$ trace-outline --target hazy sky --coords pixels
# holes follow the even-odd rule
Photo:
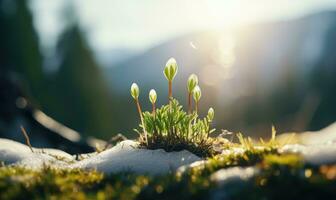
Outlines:
[[[288,19],[294,17],[298,17],[308,13],[324,10],[329,10],[336,9],[336,0],[224,0],[113,0],[74,0],[74,5],[82,27],[86,32],[89,39],[90,43],[96,50],[118,48],[126,48],[143,49],[148,48],[165,40],[181,34],[199,30],[217,29],[229,26],[236,26],[264,21]],[[31,0],[31,7],[35,14],[35,24],[38,29],[43,45],[48,47],[54,45],[59,34],[64,26],[64,19],[62,10],[70,0],[54,0],[50,1],[42,0]]]

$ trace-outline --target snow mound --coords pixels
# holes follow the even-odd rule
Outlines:
[[[204,167],[207,161],[202,159],[186,150],[178,152],[166,152],[162,149],[154,150],[142,149],[138,148],[138,143],[128,140],[122,142],[111,148],[99,153],[96,152],[80,155],[84,159],[80,161],[75,160],[74,156],[60,150],[54,149],[47,149],[33,148],[33,152],[26,145],[7,139],[0,139],[0,160],[6,164],[19,165],[31,168],[40,168],[47,165],[48,166],[58,168],[68,168],[95,169],[107,173],[115,173],[123,171],[130,171],[138,173],[159,174],[177,170],[182,173],[190,167],[196,167],[200,168]],[[296,153],[301,154],[307,163],[319,165],[324,164],[336,163],[336,123],[318,132],[307,132],[299,136],[300,139],[298,144],[288,144],[279,149],[279,153]],[[252,169],[234,168],[230,168],[231,171],[219,171],[212,175],[212,178],[218,182],[235,177],[241,179],[243,179],[247,172],[251,172]],[[223,151],[222,155],[237,155],[243,153],[245,149],[239,148],[231,148],[233,149]]]
[[[14,165],[17,165],[22,166],[27,168],[36,169],[40,169],[46,166],[51,168],[58,169],[64,169],[68,168],[69,164],[67,161],[60,160],[57,158],[47,154],[41,153],[33,153],[27,156],[23,159],[18,162],[14,163]]]
[[[115,173],[123,171],[130,171],[138,173],[159,174],[165,173],[176,170],[179,166],[186,165],[201,160],[199,157],[187,151],[173,152],[168,153],[161,149],[155,150],[139,149],[136,142],[129,140],[123,141],[112,148],[99,153],[83,154],[84,159],[80,161],[76,161],[72,155],[57,149],[43,149],[33,148],[33,153],[28,146],[8,139],[0,139],[0,160],[7,164],[24,166],[28,168],[38,169],[47,166],[55,168],[66,168],[71,169],[75,168],[88,169],[95,169],[107,173]]]
[[[324,164],[336,163],[336,123],[334,123],[329,126],[319,131],[310,132],[306,132],[301,134],[297,136],[298,138],[299,144],[290,144],[286,145],[280,149],[280,153],[296,153],[301,154],[304,158],[306,162],[317,165]]]
[[[0,139],[0,160],[6,164],[12,164],[21,165],[30,168],[40,168],[45,165],[49,165],[55,167],[62,167],[66,165],[66,161],[72,161],[73,157],[69,154],[60,150],[54,149],[45,149],[33,148],[33,153],[28,146],[8,139]]]
[[[177,173],[182,174],[186,172],[188,170],[193,168],[204,169],[205,169],[205,167],[208,162],[207,160],[199,160],[201,161],[196,161],[190,164],[184,165],[180,167],[177,169]]]
[[[245,181],[256,175],[259,171],[257,168],[253,167],[245,167],[247,168],[241,167],[230,167],[232,168],[223,169],[219,170],[211,175],[210,179],[215,182],[219,184],[219,185],[223,185],[230,182],[235,181]]]
[[[292,144],[288,144],[290,145],[286,145],[280,149],[280,153],[297,153],[302,155],[307,163],[318,165],[336,163],[336,144],[324,144],[308,145]]]
[[[213,173],[210,177],[211,180],[217,183],[218,187],[211,192],[209,200],[210,199],[214,200],[223,199],[232,199],[231,195],[238,192],[237,188],[241,188],[238,190],[246,190],[243,188],[247,186],[247,181],[255,176],[259,173],[259,170],[255,167],[230,167],[232,168],[218,170],[217,172]],[[234,186],[230,188],[230,184],[234,184]]]
[[[166,152],[162,149],[154,150],[141,149],[137,148],[138,144],[136,142],[129,140],[121,142],[114,147],[89,158],[83,160],[76,163],[71,166],[75,168],[94,169],[107,173],[114,173],[122,171],[130,171],[138,173],[160,174],[165,173],[176,170],[179,166],[185,165],[201,160],[199,157],[187,151],[173,152]]]
[[[333,144],[336,143],[336,122],[318,131],[305,132],[299,135],[299,140],[302,144],[309,145],[329,144]]]

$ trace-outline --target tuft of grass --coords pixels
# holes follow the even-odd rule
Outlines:
[[[253,151],[255,148],[255,146],[251,138],[249,137],[244,137],[242,133],[238,133],[237,136],[238,139],[240,144],[241,144],[242,148],[246,150]]]
[[[187,150],[199,156],[204,157],[211,156],[214,152],[212,144],[213,140],[209,135],[216,130],[210,127],[214,117],[214,109],[210,108],[207,116],[203,118],[199,118],[198,113],[199,108],[198,107],[201,96],[201,90],[198,84],[198,79],[195,74],[191,74],[187,82],[188,108],[188,113],[184,111],[182,107],[177,100],[173,98],[172,89],[172,83],[178,71],[178,67],[175,59],[169,59],[163,72],[168,82],[168,97],[169,103],[160,108],[156,108],[156,104],[157,95],[155,90],[151,89],[149,93],[149,99],[152,106],[152,112],[142,112],[139,97],[140,91],[137,84],[133,83],[130,91],[132,96],[135,101],[141,122],[140,125],[140,130],[134,129],[139,135],[138,142],[139,140],[141,147],[149,149],[163,149],[168,152],[175,151]],[[193,95],[194,103],[194,110],[192,110],[192,102],[191,95]]]
[[[157,108],[156,104],[157,94],[155,90],[151,89],[149,93],[149,100],[152,105],[152,110],[143,112],[139,100],[140,90],[137,84],[133,83],[130,90],[132,96],[135,101],[140,118],[140,130],[134,129],[139,135],[138,141],[141,147],[149,149],[163,149],[168,152],[175,151],[187,150],[201,157],[208,157],[219,152],[223,149],[232,147],[237,145],[230,142],[226,143],[223,147],[219,147],[220,143],[217,138],[210,137],[210,134],[216,130],[211,128],[215,113],[213,108],[209,108],[207,116],[203,118],[199,118],[198,112],[199,108],[199,102],[202,96],[201,90],[198,84],[198,76],[192,73],[187,80],[186,89],[186,93],[188,97],[188,105],[187,112],[183,110],[183,107],[179,104],[178,100],[173,97],[172,90],[172,83],[178,71],[178,67],[175,59],[169,59],[163,72],[168,82],[168,104]],[[273,149],[282,145],[276,138],[276,131],[273,125],[272,130],[272,136],[270,140],[265,142],[262,138],[257,146],[250,137],[245,137],[240,133],[236,134],[240,143],[241,148],[248,151],[253,151],[257,148],[266,148]],[[194,103],[194,109],[191,107]],[[193,97],[193,102],[191,97]]]
[[[155,115],[151,112],[143,112],[144,126],[146,127],[147,135],[147,141],[145,141],[144,137],[140,137],[139,140],[141,146],[149,149],[157,149],[161,148],[169,152],[174,151],[187,150],[199,156],[209,156],[213,154],[212,145],[213,139],[208,136],[215,130],[210,128],[212,120],[211,111],[204,119],[200,119],[196,113],[188,114],[182,109],[182,107],[176,99],[172,99],[170,105],[165,105],[155,111]],[[143,128],[141,123],[139,127]],[[142,134],[139,130],[138,134]]]
[[[245,150],[253,151],[257,148],[264,148],[272,150],[277,149],[289,143],[290,142],[290,138],[289,138],[285,140],[279,140],[276,135],[276,130],[274,126],[272,126],[271,139],[270,137],[269,141],[265,141],[263,138],[259,138],[259,141],[256,142],[251,139],[253,138],[248,137],[244,137],[242,133],[239,133],[236,135],[240,144],[241,147]]]

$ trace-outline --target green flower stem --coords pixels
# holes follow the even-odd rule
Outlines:
[[[188,113],[191,114],[192,110],[192,94],[190,91],[188,94]]]
[[[144,121],[141,108],[140,104],[138,100],[139,99],[135,99],[138,111],[140,117],[141,123],[143,127],[145,138],[146,143],[148,143],[147,138],[147,133],[145,128]]]
[[[170,107],[169,109],[171,112],[172,107],[171,103],[172,99],[172,82],[170,79],[168,82],[168,91],[169,103]]]
[[[152,103],[152,113],[155,118],[155,113],[156,107],[155,103]]]
[[[171,101],[172,95],[172,81],[169,80],[168,83],[168,87],[169,85],[168,91],[169,101]]]

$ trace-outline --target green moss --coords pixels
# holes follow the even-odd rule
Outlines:
[[[264,158],[264,162],[262,163],[266,166],[272,167],[275,166],[287,166],[293,168],[300,168],[304,165],[302,157],[298,155],[290,154],[283,154],[281,155],[266,155]]]
[[[229,199],[336,199],[336,165],[311,166],[304,163],[301,156],[293,154],[278,154],[277,145],[273,138],[272,145],[268,143],[257,146],[250,140],[248,146],[244,143],[232,143],[225,145],[226,149],[233,152],[229,154],[220,154],[207,159],[203,164],[188,168],[186,170],[159,176],[139,175],[127,172],[107,175],[96,171],[54,169],[46,167],[41,170],[34,170],[13,166],[0,166],[0,200],[15,199],[207,199],[224,195]],[[210,176],[218,170],[236,166],[255,166],[260,172],[250,179],[243,181],[230,181],[223,186],[211,181]],[[240,148],[241,152],[234,152],[234,148]]]
[[[302,162],[296,162],[296,166],[291,163],[287,163],[288,159],[283,165],[283,161],[274,163],[272,160],[272,165],[260,165],[260,173],[255,177],[248,181],[248,183],[237,193],[231,194],[232,199],[336,199],[336,194],[335,188],[336,186],[336,181],[335,177],[329,178],[321,171],[319,166],[314,166],[302,165]],[[335,168],[336,166],[334,165],[327,167],[331,168]]]
[[[71,170],[58,170],[47,168],[38,171],[17,167],[0,167],[0,199],[19,199],[23,197],[26,199],[40,199],[56,197],[63,198],[61,197],[78,198],[84,195],[84,190],[88,189],[99,182],[103,179],[103,174],[93,171]]]
[[[0,200],[15,199],[207,199],[211,196],[224,191],[227,196],[231,199],[284,199],[303,198],[314,199],[327,197],[332,198],[336,198],[336,165],[314,166],[310,166],[303,163],[301,157],[297,155],[279,155],[276,151],[264,150],[254,150],[238,155],[222,156],[216,156],[210,159],[205,165],[191,168],[182,173],[175,173],[159,176],[138,175],[131,173],[121,173],[108,175],[95,171],[86,171],[77,169],[71,170],[58,170],[49,168],[45,168],[41,170],[33,170],[12,166],[4,166],[0,167]],[[210,180],[210,175],[214,172],[220,169],[227,168],[234,166],[255,166],[259,169],[260,173],[248,181],[242,182],[230,182],[223,187]]]

